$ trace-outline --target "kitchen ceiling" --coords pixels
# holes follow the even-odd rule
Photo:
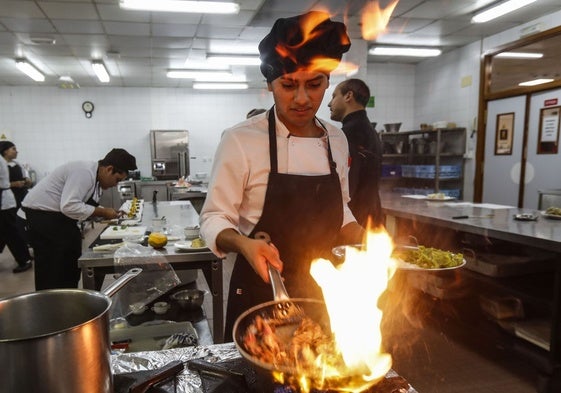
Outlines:
[[[234,15],[201,14],[137,11],[120,9],[118,0],[0,0],[0,86],[60,86],[60,77],[69,76],[80,86],[163,87],[192,87],[192,80],[170,79],[165,76],[168,69],[199,68],[208,53],[233,52],[256,53],[258,42],[266,35],[277,18],[293,16],[314,9],[329,10],[335,20],[346,21],[351,40],[361,39],[360,16],[365,4],[371,0],[239,0],[240,12]],[[386,32],[370,43],[427,46],[436,46],[446,52],[554,12],[561,10],[561,2],[557,0],[539,0],[519,10],[487,23],[471,25],[470,20],[474,12],[498,1],[492,0],[400,0],[392,13]],[[263,87],[263,79],[257,66],[231,66],[232,73],[247,80],[251,87]],[[33,81],[16,68],[15,59],[25,57],[46,75],[46,81],[39,83]],[[104,60],[112,80],[106,84],[99,83],[89,63],[94,59]],[[366,62],[417,63],[422,58],[376,57],[369,55]],[[378,3],[384,9],[391,1],[383,0]]]

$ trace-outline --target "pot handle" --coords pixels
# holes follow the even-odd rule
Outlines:
[[[275,301],[282,300],[289,300],[288,294],[279,271],[271,265],[272,264],[267,263],[268,271],[273,291],[274,299]]]
[[[114,295],[117,292],[126,284],[135,277],[142,272],[142,268],[132,268],[125,273],[111,284],[102,291],[106,295],[110,297]]]

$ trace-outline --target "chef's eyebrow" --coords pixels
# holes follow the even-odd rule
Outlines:
[[[305,83],[313,82],[324,78],[325,75],[324,74],[320,74],[310,79],[309,79],[302,81]],[[281,76],[280,79],[291,82],[298,82],[301,80],[299,79],[293,78],[291,77]]]

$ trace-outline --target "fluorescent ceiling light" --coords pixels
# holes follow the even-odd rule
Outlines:
[[[195,1],[171,0],[120,0],[120,7],[125,9],[153,11],[176,12],[201,13],[228,14],[235,14],[239,13],[239,4],[230,2]]]
[[[537,0],[509,0],[494,7],[485,10],[474,15],[471,20],[472,23],[484,23],[499,17],[523,7],[536,1]]]
[[[211,63],[223,63],[231,65],[250,65],[259,66],[261,63],[259,56],[235,55],[227,55],[209,54],[207,57],[207,61]]]
[[[513,52],[502,52],[498,54],[494,57],[507,58],[529,59],[538,59],[543,57],[543,53]]]
[[[168,78],[189,79],[212,78],[228,78],[232,76],[231,72],[227,71],[197,70],[186,70],[177,69],[175,70],[168,70],[166,75]]]
[[[382,46],[378,46],[370,49],[368,53],[372,55],[391,56],[400,56],[423,57],[433,57],[438,56],[442,53],[440,49],[432,48],[408,47],[396,47]]]
[[[554,81],[554,79],[537,79],[528,81],[520,83],[519,82],[519,86],[534,86],[542,84],[547,83]]]
[[[99,80],[103,83],[107,83],[110,81],[110,77],[102,61],[97,60],[93,60],[91,64],[94,71]]]
[[[16,65],[20,71],[24,73],[32,79],[37,82],[42,82],[45,80],[45,76],[36,68],[24,59],[20,58],[16,60]]]
[[[206,90],[241,90],[248,89],[248,83],[201,83],[197,82],[193,84],[193,89]]]

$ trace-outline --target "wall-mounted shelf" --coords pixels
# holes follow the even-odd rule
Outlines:
[[[449,196],[461,199],[463,195],[464,156],[466,147],[466,128],[455,128],[453,129],[440,129],[428,131],[423,130],[407,131],[392,133],[380,132],[383,147],[382,180],[381,185],[382,191],[397,192],[404,194],[427,194],[441,192]]]

